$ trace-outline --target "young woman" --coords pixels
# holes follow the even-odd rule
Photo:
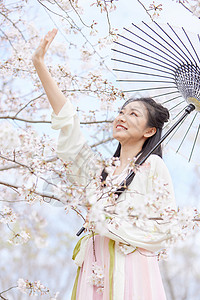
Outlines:
[[[171,238],[163,223],[160,231],[153,220],[149,220],[145,229],[134,223],[130,223],[125,219],[117,227],[108,218],[95,228],[95,234],[84,236],[77,244],[74,250],[73,257],[78,267],[71,300],[165,300],[166,298],[159,270],[155,253],[163,248],[167,240]],[[113,184],[118,185],[126,178],[130,171],[130,160],[135,159],[136,166],[160,138],[163,126],[169,117],[168,110],[150,98],[130,99],[125,102],[118,115],[113,122],[113,137],[119,141],[114,157],[120,158],[118,166],[113,165],[109,172],[105,169],[99,169],[96,155],[88,145],[80,130],[80,123],[74,107],[58,88],[48,71],[44,63],[44,57],[47,50],[56,35],[57,31],[53,29],[41,41],[32,58],[35,67],[53,109],[52,118],[52,128],[60,130],[57,151],[58,156],[64,160],[72,162],[69,180],[77,185],[88,186],[92,175],[101,176],[102,190],[106,190],[106,181],[111,180]],[[119,194],[114,205],[120,212],[124,203],[132,203],[133,207],[144,207],[145,211],[148,206],[145,201],[149,195],[156,191],[156,179],[163,183],[163,193],[165,197],[161,197],[161,210],[167,207],[175,209],[174,194],[170,175],[162,159],[162,154],[160,146],[154,154],[150,155],[145,164],[126,181],[126,188]],[[95,205],[95,190],[89,186],[86,195]],[[149,207],[149,216],[155,216]],[[163,194],[159,192],[156,197]],[[104,198],[105,204],[109,203]]]

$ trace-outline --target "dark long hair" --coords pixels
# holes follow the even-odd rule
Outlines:
[[[169,113],[168,109],[164,107],[160,104],[156,102],[151,98],[130,98],[130,99],[126,101],[123,105],[121,109],[122,109],[128,104],[134,101],[141,102],[143,103],[147,110],[147,127],[155,127],[156,129],[156,133],[152,136],[147,139],[146,140],[143,145],[142,150],[137,154],[140,154],[138,158],[136,160],[135,165],[139,164],[140,162],[149,152],[157,143],[160,139],[162,134],[162,129],[164,125],[164,123],[168,121],[169,117]],[[104,168],[101,174],[101,178],[102,186],[106,186],[105,181],[108,174],[105,170],[105,168]],[[120,157],[121,145],[120,143],[119,143],[113,157]],[[160,145],[152,154],[156,154],[162,158],[162,149]],[[126,188],[129,186],[133,179],[135,174],[133,172],[133,174],[126,182]],[[122,191],[126,190],[124,188]]]

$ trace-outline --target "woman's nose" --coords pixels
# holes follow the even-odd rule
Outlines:
[[[124,122],[126,121],[126,115],[124,114],[122,114],[118,116],[118,120],[120,120]]]

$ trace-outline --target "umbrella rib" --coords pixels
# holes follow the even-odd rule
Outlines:
[[[173,107],[168,110],[170,111],[177,107],[183,103],[185,103],[185,100],[184,100],[180,102]],[[177,96],[177,98],[178,98],[178,97]],[[175,99],[175,98],[174,97],[174,99]]]
[[[142,72],[133,71],[127,70],[117,69],[113,69],[113,71],[121,72],[130,73],[144,75],[153,76],[165,78],[174,80],[173,79],[175,78],[168,76],[161,75],[157,74],[154,74]]]
[[[169,46],[177,53],[187,62],[188,61],[184,58],[186,57],[181,56],[183,55],[181,54],[168,42],[159,34],[149,26],[143,21],[143,25],[144,24],[151,30],[156,34]],[[176,55],[168,49],[168,51],[174,55],[178,60],[180,58],[176,56],[178,55]],[[155,21],[154,23],[159,27]],[[163,29],[162,31],[165,33],[165,32]]]
[[[177,96],[166,101],[162,102],[162,104],[166,104],[166,103],[170,102],[179,98],[182,98],[180,94],[179,96]]]
[[[125,28],[124,28],[125,30],[137,37],[149,45],[150,45],[161,52],[162,54],[163,52],[166,56],[166,52],[161,49],[157,47],[153,44],[144,39],[131,31]],[[173,64],[173,61],[179,64],[181,62],[179,62],[175,59],[172,57],[168,55],[168,57],[169,57],[173,60],[172,62],[168,59],[164,57],[165,59],[169,61]],[[150,48],[149,51],[151,51]],[[157,55],[159,55],[158,53]]]
[[[185,109],[184,107],[179,113],[175,115],[175,117],[171,120],[175,120]]]
[[[200,35],[198,33],[197,37],[198,35],[198,39],[200,43]]]
[[[151,58],[162,63],[164,63],[163,61],[148,54],[133,48],[115,41],[114,43],[124,47],[128,49],[132,50],[138,53]],[[154,63],[168,69],[172,71],[174,71],[174,65],[170,65],[170,64],[165,62],[165,64],[173,68],[166,67],[165,65],[163,66],[157,63],[149,61],[149,62]],[[117,52],[123,53],[127,55],[135,57],[133,55],[125,53],[115,49],[110,49]],[[141,45],[135,42],[130,40],[133,43],[141,47]],[[153,51],[151,52],[157,55],[159,55],[159,54]],[[145,49],[149,51],[149,49],[145,47],[142,47]],[[163,57],[165,59],[164,57],[160,55],[160,57]],[[120,36],[124,38],[126,37]],[[142,59],[141,57],[140,59]]]
[[[175,129],[173,133],[166,143],[165,145],[167,145],[171,140],[174,136],[183,123],[184,121],[184,119],[183,119],[176,129]]]
[[[196,65],[196,62],[194,58],[188,49],[180,38],[175,31],[171,26],[169,23],[167,23],[170,28],[172,31],[176,36],[187,51],[195,63]]]
[[[132,80],[128,79],[119,79],[115,81],[120,82],[142,82],[142,83],[146,82],[161,83],[167,83],[174,84],[176,86],[174,82],[172,81],[166,81],[152,80],[134,80],[130,79]]]
[[[124,63],[137,66],[142,67],[148,69],[154,70],[168,74],[173,75],[174,75],[174,74],[160,69],[147,66],[131,62],[123,60],[112,58],[111,60]],[[174,76],[173,77],[174,79]]]
[[[200,123],[195,137],[195,138],[192,149],[190,155],[190,156],[188,161],[189,163],[192,157],[195,145],[196,144],[199,133],[200,127]]]
[[[179,93],[179,91],[172,91],[174,92],[170,92],[166,93],[153,96],[151,97],[154,98],[155,98],[169,95],[177,93]]]
[[[181,49],[181,51],[190,62],[191,63],[192,63],[191,59],[189,57],[177,43],[172,39],[169,35],[158,23],[154,21],[155,23],[167,36],[178,48],[180,51]],[[169,23],[167,23],[169,27],[170,27]],[[188,61],[184,58],[186,61],[186,62]],[[180,38],[179,39],[180,41]]]
[[[165,61],[166,59],[166,61],[171,63],[171,66],[168,62],[168,65],[174,68],[174,61],[172,61],[162,55],[161,55],[158,53],[142,45],[137,43],[122,35],[118,34],[118,36],[119,36],[134,44],[135,44],[152,53],[153,53],[159,57],[163,58]],[[161,50],[154,45],[144,40],[147,44],[149,44],[155,48],[156,49]],[[127,29],[125,27],[124,29],[126,30],[139,38],[141,38],[135,34]],[[146,55],[145,53],[141,52],[138,50],[136,50],[130,47],[130,49],[131,49],[138,52],[143,54]],[[156,59],[160,61],[159,59],[153,57],[153,59]],[[128,46],[125,45],[123,46],[128,48]],[[164,53],[166,52],[162,51],[160,51]],[[119,42],[114,42],[117,43]]]
[[[179,62],[179,58],[172,52],[166,47],[159,42],[154,38],[152,37],[147,33],[140,28],[136,25],[133,23],[131,24],[134,26],[142,32],[149,37],[154,41],[156,42],[162,47],[174,56],[176,57],[174,59],[171,55],[170,57],[176,61],[177,63],[181,63]],[[160,51],[162,50],[160,49],[159,49]],[[162,51],[162,52],[166,53],[163,51]]]
[[[168,86],[170,87],[162,87],[148,88],[134,90],[130,90],[124,91],[122,92],[132,92],[147,91],[151,90],[164,89],[169,89],[173,88],[173,89],[177,87]]]
[[[197,111],[192,120],[192,121],[189,126],[179,146],[179,148],[178,146],[176,153],[177,151],[177,154],[180,149],[185,139],[189,132],[196,117],[198,113]]]
[[[199,62],[200,62],[200,60],[196,51],[191,41],[184,28],[182,26],[182,29],[186,36],[195,54]]]

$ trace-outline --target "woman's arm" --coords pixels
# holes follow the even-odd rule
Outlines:
[[[38,47],[34,53],[32,57],[32,60],[38,75],[41,81],[49,101],[55,113],[56,114],[60,113],[59,112],[66,102],[66,99],[63,93],[61,92],[56,83],[49,72],[44,62],[44,57],[50,45],[55,37],[57,33],[57,29],[53,29],[53,30],[48,32],[43,39],[42,38]]]
[[[45,65],[44,61],[44,57],[50,45],[57,34],[57,30],[53,29],[52,31],[49,31],[41,41],[38,47],[32,57],[32,60],[46,93],[49,101],[53,109],[52,118],[52,128],[60,131],[57,146],[57,155],[66,162],[70,162],[71,166],[69,169],[68,179],[73,183],[85,185],[91,180],[91,173],[94,174],[98,171],[97,164],[97,154],[94,153],[90,147],[81,131],[79,119],[76,111],[69,99],[65,98],[64,94],[60,90]]]

